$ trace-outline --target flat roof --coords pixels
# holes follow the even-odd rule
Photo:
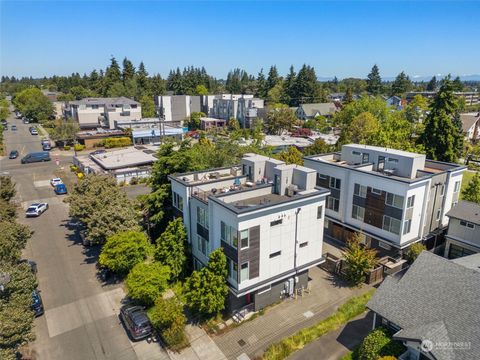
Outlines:
[[[374,151],[382,152],[382,153],[394,155],[406,157],[410,158],[425,157],[425,156],[426,155],[417,153],[394,149],[390,148],[375,146],[359,144],[349,143],[351,144],[346,144],[342,146],[351,147],[353,147],[359,149],[364,149]]]
[[[143,165],[150,165],[157,159],[154,155],[157,151],[149,149],[138,149],[134,147],[127,148],[104,153],[89,156],[96,163],[106,170],[113,170],[133,167],[137,167]]]
[[[70,101],[69,104],[72,105],[99,105],[122,104],[120,105],[134,104],[138,105],[141,104],[134,100],[124,97],[99,98],[96,98],[92,97],[90,98],[85,98],[80,100],[74,101]]]

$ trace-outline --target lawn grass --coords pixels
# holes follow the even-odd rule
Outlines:
[[[462,182],[461,191],[460,197],[463,198],[463,190],[467,187],[469,183],[476,173],[477,172],[466,170],[463,174]]]
[[[294,352],[303,348],[304,346],[331,331],[337,329],[352,319],[361,314],[366,310],[365,306],[373,294],[376,289],[372,289],[364,294],[359,296],[352,297],[340,307],[335,313],[311,327],[303,329],[275,344],[269,346],[263,355],[262,360],[278,360],[285,359]]]

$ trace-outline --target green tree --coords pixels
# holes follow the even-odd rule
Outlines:
[[[418,123],[422,122],[428,109],[428,100],[420,94],[416,94],[410,103],[406,106],[405,113],[406,119],[412,123]]]
[[[196,86],[195,90],[195,94],[198,95],[208,95],[209,93],[208,89],[202,84],[200,84]]]
[[[462,92],[464,87],[464,86],[458,75],[452,82],[453,90],[454,91],[458,92]]]
[[[186,252],[187,233],[183,223],[182,218],[179,217],[171,221],[170,221],[166,229],[157,240],[154,258],[161,263],[169,267],[171,272],[171,280],[174,281],[179,279],[184,271],[186,260]]]
[[[142,117],[147,118],[151,118],[155,117],[156,113],[155,112],[155,104],[151,96],[147,95],[143,95],[140,101],[142,109]]]
[[[367,79],[367,91],[371,94],[377,96],[375,95],[380,95],[382,92],[382,78],[381,80],[379,69],[377,65],[375,64],[372,68],[370,73],[368,74]]]
[[[463,150],[463,134],[458,124],[459,118],[459,103],[457,97],[454,95],[452,83],[449,78],[445,78],[441,87],[433,101],[430,107],[430,111],[425,120],[425,128],[423,134],[418,138],[418,143],[425,147],[427,157],[434,160],[449,162],[456,162]]]
[[[257,87],[256,96],[260,98],[265,99],[267,96],[267,86],[265,76],[263,73],[263,68],[262,68],[257,77],[256,83],[257,81]]]
[[[70,89],[70,93],[76,101],[84,98],[91,97],[95,96],[95,93],[88,89],[87,89],[82,86],[75,86]]]
[[[170,276],[170,270],[168,266],[165,266],[157,262],[149,263],[145,263],[139,262],[130,271],[125,282],[129,296],[146,306],[152,306],[156,299],[160,297],[167,287]]]
[[[346,105],[354,101],[353,99],[353,95],[352,90],[350,87],[347,87],[343,101],[343,105]]]
[[[16,218],[17,210],[16,206],[12,203],[1,198],[0,199],[0,223],[4,221],[11,221],[15,219]]]
[[[293,65],[289,68],[289,73],[286,75],[283,88],[284,90],[283,97],[281,102],[293,106],[294,104],[298,99],[292,99],[296,96],[295,93],[296,74]]]
[[[391,91],[391,95],[401,96],[412,88],[413,85],[409,77],[402,71],[396,78],[392,84]]]
[[[266,82],[266,89],[267,93],[271,91],[275,86],[281,82],[281,79],[278,73],[278,71],[275,65],[274,65],[270,67],[268,75]]]
[[[148,84],[149,86],[148,77],[148,73],[142,60],[139,65],[137,73],[137,78],[138,90],[140,93],[142,95],[149,92],[149,89]]]
[[[0,120],[3,120],[7,119],[10,113],[9,108],[9,104],[7,100],[6,99],[2,99],[1,101],[0,99]]]
[[[10,176],[0,176],[0,198],[8,202],[16,195],[15,183],[12,181]]]
[[[344,256],[345,254],[346,270],[346,279],[353,285],[358,285],[364,282],[366,278],[365,272],[373,268],[376,262],[376,251],[372,249],[367,249],[360,244],[360,237],[359,233],[355,233],[348,241]]]
[[[125,57],[123,61],[122,79],[125,85],[128,81],[129,81],[134,79],[135,75],[135,68],[132,62]]]
[[[290,98],[291,98],[291,105],[296,106],[302,103],[310,103],[318,101],[319,87],[316,74],[314,68],[310,66],[304,64],[298,73],[294,83]]]
[[[406,257],[409,263],[412,264],[420,254],[422,251],[426,250],[426,248],[422,243],[418,242],[416,243],[411,245],[408,249],[406,255]]]
[[[298,121],[293,111],[285,105],[281,104],[275,104],[268,111],[265,125],[267,133],[272,134],[280,134],[285,131],[290,131],[293,127],[293,125]]]
[[[201,125],[201,117],[205,117],[206,115],[202,112],[192,112],[189,119],[188,118],[187,125],[190,131],[191,130],[196,130],[200,129]]]
[[[436,91],[438,86],[438,84],[437,80],[435,76],[433,76],[431,80],[428,83],[426,89],[428,91]]]
[[[20,346],[34,339],[33,324],[34,326],[34,314],[31,308],[32,302],[32,292],[36,286],[36,280],[30,268],[27,264],[14,264],[0,261],[0,273],[8,274],[10,279],[4,286],[4,290],[0,292],[0,355],[2,359],[9,360],[18,358],[14,355]]]
[[[282,151],[276,156],[279,160],[283,161],[288,164],[292,164],[303,165],[303,156],[302,152],[298,150],[295,146],[289,146],[288,149]]]
[[[66,120],[68,121],[62,121],[60,120],[55,122],[55,126],[50,134],[50,138],[56,141],[63,141],[68,144],[73,143],[76,136],[76,133],[80,131],[79,124],[71,119]]]
[[[229,130],[232,131],[238,131],[240,129],[240,125],[238,120],[237,119],[232,117],[232,118],[229,119],[227,125]]]
[[[372,140],[378,133],[380,129],[380,122],[369,112],[363,112],[355,117],[351,123],[348,129],[343,137],[342,142],[347,143],[367,144],[371,144]]]
[[[225,306],[225,300],[228,293],[228,287],[226,283],[226,259],[223,253],[223,249],[219,248],[210,254],[210,259],[208,265],[199,271],[194,271],[190,277],[185,281],[185,298],[188,305],[193,311],[206,317],[218,314]]]
[[[476,173],[470,181],[467,186],[462,192],[462,196],[464,200],[470,201],[472,202],[479,203],[480,205],[480,174]]]
[[[54,108],[52,104],[48,98],[43,94],[41,90],[32,87],[24,90],[20,92],[14,97],[13,102],[16,108],[25,116],[36,121],[43,121],[54,115]]]
[[[0,233],[2,234],[0,237],[0,262],[5,261],[9,262],[13,262],[21,258],[21,252],[25,247],[28,239],[31,237],[32,233],[30,229],[26,226],[18,223],[14,221],[6,219],[6,220],[0,222]]]
[[[364,360],[377,360],[381,357],[390,355],[395,356],[395,358],[399,357],[406,349],[400,342],[395,341],[391,339],[391,335],[386,329],[382,328],[377,328],[371,332],[365,337],[360,346],[358,351],[359,359]]]
[[[175,297],[166,299],[159,297],[155,302],[155,306],[150,310],[148,311],[148,315],[153,327],[160,331],[161,337],[165,341],[167,346],[170,347],[186,342],[186,338],[184,330],[187,319],[183,312],[183,307],[179,300]]]
[[[60,94],[57,96],[57,100],[60,101],[72,101],[76,100],[74,95],[70,93],[66,94]]]
[[[329,152],[331,148],[323,139],[319,138],[315,140],[313,144],[309,146],[304,149],[304,155],[307,156],[312,155],[321,154]]]
[[[151,255],[152,251],[152,247],[144,233],[136,231],[127,231],[123,232],[120,232],[109,237],[102,248],[99,258],[99,263],[109,269],[122,275],[126,275],[135,265],[141,263]]]

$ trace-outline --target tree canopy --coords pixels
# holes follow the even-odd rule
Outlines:
[[[140,262],[131,269],[127,277],[125,282],[129,296],[146,306],[152,306],[156,299],[160,297],[167,287],[170,276],[170,270],[168,266],[165,266],[157,262],[147,263]]]
[[[13,103],[20,112],[25,116],[35,121],[43,121],[54,115],[54,109],[53,105],[49,99],[44,95],[40,89],[32,87],[24,90],[16,94],[13,99]]]
[[[462,192],[463,199],[468,201],[475,202],[479,204],[480,204],[480,174],[477,172],[470,181],[467,186]]]

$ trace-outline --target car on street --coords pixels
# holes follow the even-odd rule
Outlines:
[[[40,162],[49,161],[51,160],[49,153],[49,152],[44,151],[42,152],[36,152],[27,154],[26,156],[22,158],[21,163],[24,164],[36,162]]]
[[[37,217],[39,216],[48,209],[48,203],[34,203],[30,205],[26,211],[26,217]]]
[[[63,182],[61,178],[54,178],[50,180],[50,184],[54,187],[60,184],[63,184]]]
[[[32,128],[30,131],[31,135],[38,135],[38,132],[36,128]]]
[[[8,125],[3,125],[3,131],[7,131],[8,129]]]
[[[16,131],[17,130],[17,126],[15,125],[11,125],[11,129],[12,131]]]
[[[42,300],[40,295],[39,290],[33,290],[32,295],[32,310],[33,310],[36,317],[40,316],[44,313],[44,309]]]
[[[15,159],[19,156],[19,152],[16,150],[12,150],[9,155],[9,159]]]
[[[51,145],[50,142],[50,140],[46,138],[42,138],[41,141],[42,146],[46,144]]]
[[[25,124],[29,124],[29,120],[25,117],[23,117],[23,123]]]
[[[51,148],[50,144],[45,143],[45,144],[42,145],[43,152],[44,151],[50,151],[51,149]]]
[[[27,264],[30,268],[33,274],[36,274],[37,272],[37,265],[35,261],[26,259],[20,259],[19,261],[18,259],[18,264],[22,264],[23,263]]]
[[[57,184],[54,189],[54,192],[58,195],[62,195],[67,194],[67,189],[65,185],[65,184],[61,183],[63,184]]]
[[[120,317],[131,338],[134,340],[140,340],[146,338],[152,334],[152,327],[149,320],[143,307],[139,306],[131,305],[124,305],[120,310]]]
[[[7,120],[1,120],[0,124],[3,126],[6,126],[8,124]]]

